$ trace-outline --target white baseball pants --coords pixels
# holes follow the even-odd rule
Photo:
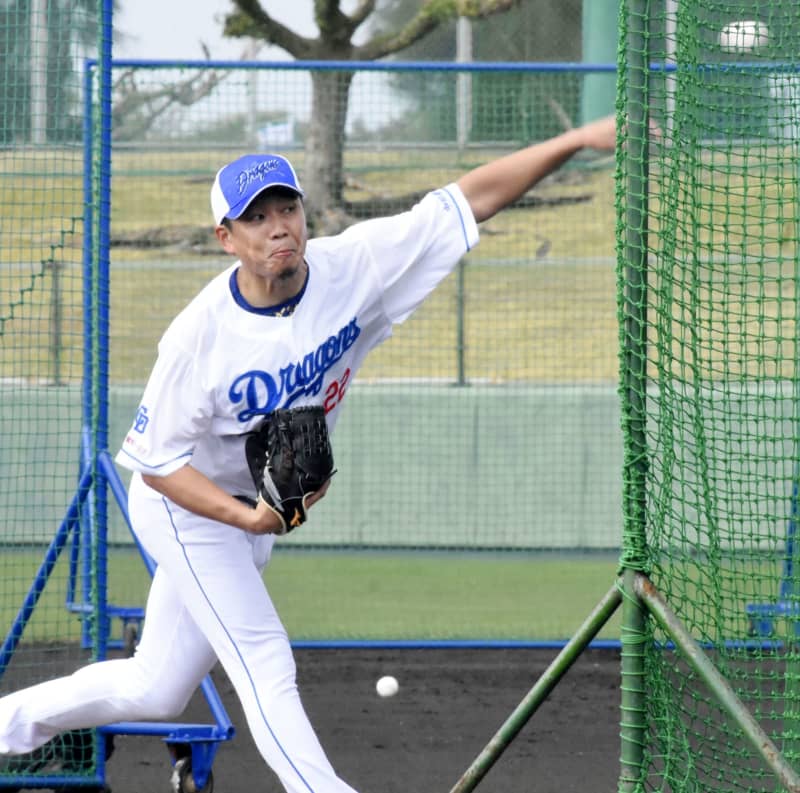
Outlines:
[[[177,718],[218,658],[241,700],[250,730],[263,757],[290,793],[354,793],[353,789],[335,775],[302,706],[295,680],[295,665],[288,638],[260,574],[270,555],[274,536],[254,536],[237,529],[196,516],[161,498],[155,499],[142,493],[146,485],[134,476],[129,499],[132,522],[140,542],[158,565],[148,598],[141,640],[133,658],[94,663],[68,676],[29,687],[0,699],[0,754],[22,754],[37,747],[61,732],[119,721],[169,720]]]

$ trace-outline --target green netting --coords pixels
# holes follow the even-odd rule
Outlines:
[[[96,634],[98,599],[95,571],[88,567],[70,577],[70,553],[53,558],[49,577],[41,575],[48,545],[54,538],[78,489],[82,405],[70,395],[83,376],[86,285],[82,274],[85,207],[82,84],[84,59],[96,53],[101,33],[102,3],[92,1],[65,3],[32,0],[3,3],[0,9],[0,46],[3,52],[0,82],[0,192],[2,240],[0,247],[0,599],[0,695],[72,671],[101,653]],[[42,778],[64,778],[85,784],[98,774],[95,731],[76,731],[58,737],[34,753],[0,762],[0,786],[21,775]],[[73,537],[89,525],[83,518]],[[72,606],[79,602],[85,618]]]
[[[320,503],[305,530],[285,539],[270,565],[271,591],[294,639],[477,638],[564,638],[578,625],[612,577],[621,521],[619,470],[608,461],[620,458],[613,261],[613,160],[584,156],[539,187],[526,203],[485,224],[481,244],[388,343],[374,352],[348,391],[348,403],[336,428],[337,495]],[[451,70],[409,64],[385,69],[317,70],[290,64],[262,64],[258,69],[228,66],[141,64],[114,69],[111,227],[110,441],[117,444],[132,420],[159,336],[178,309],[214,274],[229,264],[212,232],[207,194],[216,169],[244,150],[276,150],[293,160],[312,205],[321,190],[314,186],[314,152],[306,148],[316,114],[335,110],[313,102],[315,80],[344,103],[343,84],[349,81],[342,158],[342,204],[319,217],[308,211],[317,234],[337,230],[339,222],[406,209],[421,192],[453,180],[467,169],[576,122],[585,73],[572,69]],[[551,609],[529,609],[563,575],[573,594]],[[118,515],[111,512],[110,537],[117,542],[130,541]],[[487,550],[552,552],[534,557],[489,556]],[[324,611],[314,606],[333,591],[342,608]],[[301,599],[291,581],[314,581]],[[335,558],[301,553],[320,548],[338,552]],[[451,551],[480,551],[480,559]],[[603,638],[618,635],[611,625]]]
[[[316,149],[308,146],[317,113],[343,117],[342,174],[332,175],[343,203],[314,218],[316,234],[336,229],[342,211],[346,221],[407,208],[425,190],[440,186],[477,164],[577,123],[589,74],[578,69],[424,68],[313,70],[298,64],[142,64],[113,67],[111,102],[101,108],[97,74],[89,81],[91,117],[84,120],[79,72],[68,79],[70,125],[57,127],[56,77],[65,69],[52,60],[44,136],[29,120],[31,102],[2,104],[8,189],[3,216],[17,219],[0,250],[4,340],[0,370],[4,390],[0,439],[3,572],[2,624],[11,625],[44,551],[61,524],[88,454],[93,466],[105,399],[110,403],[108,447],[114,454],[133,417],[161,335],[177,312],[211,276],[230,263],[214,238],[208,201],[209,186],[219,166],[246,150],[277,149],[293,159],[313,201]],[[621,518],[613,248],[613,162],[584,155],[544,183],[526,201],[483,226],[483,242],[412,320],[374,356],[348,391],[349,406],[336,430],[337,495],[316,509],[307,531],[287,539],[270,567],[271,587],[294,638],[435,638],[565,639],[613,575]],[[93,498],[80,523],[88,531],[107,528],[114,547],[109,553],[81,542],[75,581],[63,553],[24,639],[84,644],[91,639],[74,605],[143,607],[149,581],[119,509],[108,509],[108,525]],[[80,133],[83,126],[97,138],[100,113],[113,117],[112,189],[101,194],[96,151],[86,160]],[[98,209],[111,208],[110,263],[98,251]],[[530,609],[567,575],[571,596],[546,609]],[[109,603],[89,581],[109,564]],[[348,556],[290,555],[297,548],[347,549]],[[27,41],[7,17],[4,35],[17,46]],[[98,334],[97,311],[110,314],[110,338]],[[11,4],[22,25],[29,25],[29,4]],[[21,98],[32,70],[18,63]],[[332,597],[346,608],[321,611],[317,604]],[[293,583],[311,580],[301,600]],[[476,558],[451,551],[480,551]]]
[[[622,16],[620,120],[624,127],[618,196],[619,288],[622,335],[623,412],[625,435],[624,563],[649,574],[693,636],[708,646],[720,670],[791,763],[800,759],[797,713],[800,700],[797,606],[799,593],[793,547],[800,452],[798,345],[798,148],[800,144],[800,16],[793,0],[719,2],[684,0],[678,3],[626,2]],[[776,790],[775,779],[742,733],[676,651],[662,648],[669,637],[651,624],[647,635],[642,708],[645,742],[636,791]],[[648,116],[656,128],[646,141]]]
[[[296,533],[283,544],[365,548],[578,549],[619,548],[619,469],[608,465],[610,456],[620,459],[613,266],[613,160],[585,156],[537,188],[526,204],[485,223],[481,244],[394,338],[371,356],[348,392],[349,405],[337,427],[337,496],[318,505],[310,532]],[[457,178],[463,171],[528,142],[545,138],[576,118],[585,74],[576,69],[452,69],[410,64],[351,70],[297,68],[297,64],[264,64],[259,68],[145,64],[114,68],[110,360],[111,442],[117,444],[130,424],[160,336],[172,317],[212,275],[229,264],[213,235],[208,204],[209,186],[218,167],[245,150],[277,150],[292,159],[306,188],[314,233],[328,233],[356,219],[407,209],[422,192]],[[320,134],[313,114],[333,120],[346,102],[341,176],[329,170],[318,179],[319,157],[306,144]],[[341,184],[342,202],[314,214],[326,181]],[[124,526],[112,523],[112,538],[125,538]],[[313,97],[338,95],[333,106]]]
[[[614,244],[613,159],[579,156],[515,208],[483,225],[481,244],[391,341],[375,352],[348,391],[348,405],[336,430],[337,494],[319,505],[305,531],[286,539],[270,566],[273,593],[294,639],[373,638],[565,639],[609,585],[619,545],[621,444],[618,407],[613,255]],[[73,284],[72,298],[10,330],[30,372],[13,384],[19,399],[4,401],[4,419],[17,433],[0,433],[1,455],[12,475],[0,492],[0,507],[10,506],[2,540],[32,546],[33,557],[53,537],[74,489],[82,440],[84,299],[98,309],[98,278],[108,275],[109,339],[92,338],[108,356],[108,390],[96,368],[90,381],[89,430],[98,430],[97,406],[108,396],[110,452],[115,453],[132,420],[163,329],[210,277],[229,264],[213,234],[208,195],[216,169],[243,151],[273,149],[291,157],[312,199],[313,151],[306,148],[313,121],[314,71],[296,64],[157,64],[113,67],[111,192],[97,198],[110,206],[110,267],[92,249],[89,284],[81,284],[82,223],[57,202],[49,171],[26,176],[47,218],[68,217],[72,232],[56,238],[73,259],[59,271],[61,296]],[[342,156],[342,205],[314,218],[316,233],[334,230],[340,222],[407,208],[422,191],[445,184],[473,166],[579,121],[580,98],[590,74],[577,68],[439,69],[410,64],[394,68],[333,70],[332,93],[350,81]],[[119,509],[108,509],[110,604],[143,607],[149,580]],[[97,168],[83,172],[80,148],[60,146],[36,151],[58,160],[79,217],[83,177],[96,187]],[[44,494],[20,469],[39,470],[44,452],[35,429],[61,415],[57,444],[45,448],[61,479]],[[51,293],[43,273],[12,291],[21,311],[48,301]],[[571,594],[545,610],[529,608],[565,579]],[[311,579],[319,586],[299,599],[293,582]],[[317,604],[333,592],[342,609],[320,611]],[[23,364],[4,349],[4,377]],[[319,548],[338,552],[335,559],[307,552]],[[47,634],[70,640],[74,634],[60,628]],[[38,511],[24,509],[36,490]],[[451,551],[480,551],[475,558]],[[57,368],[59,388],[49,386]]]

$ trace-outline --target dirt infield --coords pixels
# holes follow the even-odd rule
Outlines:
[[[448,793],[556,655],[554,650],[511,649],[339,650],[297,650],[298,681],[305,707],[337,772],[361,793]],[[574,793],[616,791],[619,762],[619,653],[594,649],[583,654],[476,788],[486,793]],[[282,789],[255,749],[234,694],[223,673],[214,672],[215,683],[238,733],[231,742],[221,744],[213,765],[215,793],[277,793]],[[160,738],[117,736],[106,776],[113,793],[156,793],[169,791],[170,763]],[[402,687],[396,696],[382,700],[375,692],[375,681],[384,674],[396,675]],[[210,723],[206,701],[198,694],[185,714],[187,722]]]

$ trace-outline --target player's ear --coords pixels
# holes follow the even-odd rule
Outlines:
[[[230,228],[226,225],[217,225],[215,228],[215,234],[223,249],[228,253],[235,253],[232,241]]]

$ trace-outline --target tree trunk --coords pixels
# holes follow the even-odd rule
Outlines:
[[[349,90],[353,75],[351,71],[311,71],[313,89],[311,118],[308,137],[306,143],[306,159],[303,177],[303,187],[306,194],[306,206],[310,221],[315,225],[317,220],[341,207],[343,198],[343,147]]]

